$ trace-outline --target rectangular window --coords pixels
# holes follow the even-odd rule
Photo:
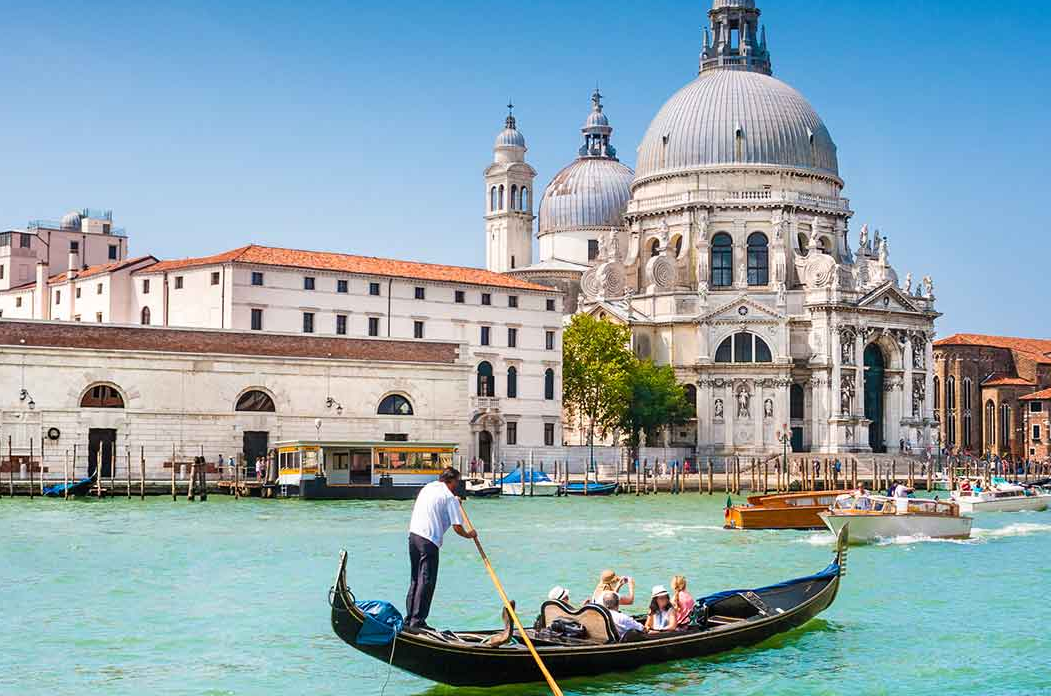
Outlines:
[[[742,332],[734,335],[734,362],[739,363],[751,363],[753,360],[753,339],[752,334]]]
[[[107,235],[111,234],[111,224],[109,223],[104,223],[103,225],[103,229],[102,234]]]
[[[369,282],[369,295],[374,296],[380,296],[380,284],[376,282]]]
[[[347,280],[337,280],[337,293],[341,293],[346,294],[349,290],[349,285]]]
[[[379,336],[379,323],[380,321],[378,317],[369,317],[368,322],[368,335],[371,337],[375,337]]]
[[[101,324],[103,320],[103,316],[102,312],[97,312],[96,315],[96,322]]]
[[[211,272],[210,283],[212,285],[219,285],[220,281],[220,272]]]
[[[343,314],[336,314],[336,335],[347,335],[347,315]]]
[[[455,290],[455,303],[463,304],[465,301],[465,292],[461,290]]]
[[[417,286],[414,290],[414,295],[416,300],[425,300],[425,288]]]
[[[74,316],[74,321],[79,322],[81,321],[81,314],[80,316],[79,314]]]
[[[96,294],[99,295],[103,294],[103,284],[99,282],[96,286]]]
[[[20,248],[31,248],[31,235],[27,234],[22,234],[20,238]]]
[[[311,290],[311,291],[315,289],[315,277],[304,277],[304,290]]]
[[[69,252],[79,252],[79,240],[70,240],[69,245]]]
[[[486,326],[481,326],[481,332],[480,339],[481,345],[486,346],[490,345],[490,327]]]
[[[258,331],[263,330],[263,310],[259,308],[251,308],[251,330]]]
[[[555,425],[554,423],[544,423],[544,442],[545,446],[554,446]]]
[[[77,299],[81,298],[81,294],[82,288],[78,286],[75,290],[75,296]]]
[[[142,290],[143,294],[150,294],[150,279],[147,278],[142,280]]]
[[[508,296],[508,308],[518,308],[518,296],[510,295],[512,296]]]
[[[61,291],[56,290],[54,294],[54,302],[56,305],[60,304],[61,300]]]
[[[506,443],[509,445],[517,445],[517,422],[508,422],[506,425]]]
[[[5,272],[5,268],[3,264],[0,264],[0,279],[1,281],[4,277]]]
[[[174,280],[175,289],[182,289],[184,280],[183,276],[176,276]]]
[[[111,260],[118,260],[118,245],[109,245],[108,252],[108,258]]]
[[[1041,425],[1032,425],[1032,439],[1035,441],[1040,441],[1041,437]]]
[[[482,293],[481,298],[481,305],[491,305],[491,293]]]
[[[546,311],[555,311],[556,307],[554,299],[546,299]]]
[[[555,331],[545,331],[545,350],[555,350]]]
[[[310,312],[303,312],[303,333],[314,333],[314,313]]]
[[[264,282],[264,274],[261,272],[251,272],[251,285],[256,286],[263,286]]]
[[[1030,413],[1039,413],[1043,411],[1043,403],[1039,401],[1034,401],[1030,403]]]
[[[20,308],[22,305],[22,297],[16,297],[15,304],[15,308]]]
[[[424,321],[414,321],[414,338],[419,339],[424,338]]]
[[[597,239],[588,239],[588,260],[593,261],[598,258],[599,246]]]
[[[517,328],[508,328],[508,347],[513,348],[517,347]]]

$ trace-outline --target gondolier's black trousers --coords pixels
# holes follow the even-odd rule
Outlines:
[[[409,554],[411,573],[411,579],[406,600],[406,615],[405,620],[408,626],[413,627],[424,623],[429,613],[437,579],[439,563],[439,547],[426,538],[410,533],[409,538]]]

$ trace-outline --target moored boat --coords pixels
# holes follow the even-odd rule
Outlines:
[[[571,482],[563,485],[562,492],[565,495],[580,496],[607,496],[615,494],[619,489],[619,484],[615,483],[587,482]]]
[[[960,539],[969,537],[973,522],[972,518],[960,515],[960,507],[954,502],[919,498],[889,497],[866,494],[847,494],[839,497],[828,511],[820,513],[820,517],[831,531],[838,534],[849,524],[849,542],[859,544],[905,536],[911,536],[941,539]]]
[[[724,513],[724,527],[728,529],[824,529],[825,525],[819,514],[829,508],[839,496],[851,493],[845,489],[836,491],[812,491],[750,496],[746,505],[728,505]]]
[[[501,495],[501,488],[490,480],[486,479],[472,477],[464,480],[464,489],[467,496],[480,498],[489,497],[497,497]]]
[[[952,498],[964,513],[1038,511],[1047,509],[1051,500],[1051,494],[1019,485],[1004,482],[992,484],[989,488],[971,492],[957,491],[952,494]]]
[[[73,497],[87,494],[94,483],[95,476],[93,475],[86,478],[76,481],[50,486],[43,490],[43,495],[49,497],[63,497],[67,495]]]
[[[730,590],[699,598],[691,625],[686,630],[649,635],[630,633],[619,639],[610,614],[602,607],[590,604],[575,610],[555,600],[543,603],[536,626],[525,629],[545,665],[556,679],[620,672],[650,665],[711,655],[755,644],[803,625],[833,603],[846,567],[846,534],[840,534],[833,562],[817,574],[751,590]],[[513,630],[451,631],[403,629],[398,611],[387,602],[357,601],[346,582],[346,552],[342,553],[334,586],[330,590],[331,621],[334,632],[350,646],[378,660],[429,680],[454,686],[493,686],[541,681],[543,676],[521,637]],[[576,625],[575,637],[555,632],[558,625],[571,622]]]
[[[560,484],[552,480],[545,472],[536,470],[528,471],[523,475],[523,469],[519,468],[500,479],[493,482],[502,488],[502,494],[512,496],[540,496],[553,497],[558,495],[560,491]]]

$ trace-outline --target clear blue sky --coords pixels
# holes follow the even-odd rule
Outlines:
[[[659,105],[695,75],[706,1],[586,2],[567,0],[504,4],[477,0],[380,2],[40,2],[5,3],[0,28],[0,226],[23,226],[28,219],[57,217],[74,207],[113,208],[118,225],[128,226],[132,252],[168,257],[207,254],[253,242],[478,266],[484,264],[482,173],[511,96],[541,185],[574,156],[591,89],[600,82],[622,160],[633,166],[635,148]],[[1049,159],[1048,135],[1051,11],[1029,0],[925,0],[760,0],[777,76],[799,89],[822,115],[839,148],[841,170],[854,211],[853,236],[864,221],[888,234],[899,273],[933,274],[942,312],[940,334],[962,331],[1051,336],[1047,310],[1047,261],[1051,247],[1044,192]]]

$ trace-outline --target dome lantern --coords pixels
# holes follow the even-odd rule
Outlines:
[[[513,113],[514,104],[510,102],[507,106],[508,110],[508,114],[505,120],[505,128],[497,137],[494,144],[494,149],[508,148],[519,149],[524,153],[526,149],[526,142],[524,136],[517,128],[516,119]]]
[[[584,144],[579,151],[580,157],[598,157],[616,160],[616,149],[610,145],[610,140],[613,130],[609,123],[608,117],[603,113],[603,107],[601,102],[602,96],[597,86],[592,96],[592,111],[588,116],[584,126],[581,130],[584,136]]]
[[[759,25],[760,10],[755,6],[755,0],[714,0],[712,8],[708,13],[711,24],[711,32],[706,28],[704,34],[704,43],[700,64],[700,72],[716,69],[742,70],[772,75],[770,55],[767,49],[765,28]]]

